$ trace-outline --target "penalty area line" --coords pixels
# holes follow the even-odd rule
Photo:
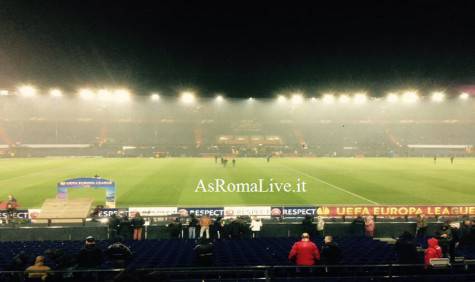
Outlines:
[[[307,176],[317,181],[333,188],[340,191],[348,194],[352,196],[360,199],[366,201],[375,205],[379,205],[380,204],[376,202],[369,199],[365,197],[350,191],[346,189],[333,184],[314,176],[298,169],[286,166],[288,168],[295,171]]]

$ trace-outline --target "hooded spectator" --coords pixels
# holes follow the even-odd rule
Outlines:
[[[367,216],[365,219],[365,227],[364,225],[365,231],[365,235],[368,237],[374,237],[375,228],[375,224],[374,220],[372,216]]]
[[[395,251],[398,257],[398,262],[401,264],[414,264],[418,263],[418,256],[416,244],[414,237],[411,233],[405,231],[398,239],[395,244]]]
[[[198,242],[194,249],[194,264],[198,266],[209,267],[213,266],[214,262],[214,247],[211,241],[207,239],[203,238],[201,238]]]
[[[46,259],[42,256],[37,256],[34,264],[26,269],[26,271],[28,274],[28,278],[33,279],[37,279],[39,278],[44,281],[47,277],[48,276],[48,272],[52,269],[44,264],[45,260]]]
[[[327,265],[334,265],[338,264],[341,260],[342,256],[341,250],[337,244],[333,242],[333,237],[328,235],[329,236],[325,236],[324,241],[324,245],[322,246],[321,253],[321,263]]]
[[[438,240],[434,238],[431,238],[427,240],[428,244],[428,248],[425,251],[424,259],[424,263],[426,268],[430,265],[430,261],[431,259],[440,258],[442,257],[442,250],[440,246],[438,244]]]
[[[134,217],[131,221],[131,226],[133,230],[133,240],[141,240],[142,238],[142,236],[143,228],[145,224],[145,220],[141,216],[139,212],[136,212]]]
[[[96,246],[96,242],[94,237],[90,236],[86,238],[85,245],[80,251],[77,258],[78,267],[84,269],[92,269],[99,268],[102,263],[103,256],[101,250]]]
[[[105,253],[109,261],[112,263],[113,267],[118,268],[125,268],[132,258],[132,253],[129,247],[128,247],[121,242],[122,241],[120,237],[116,239],[114,243],[107,247]]]
[[[318,248],[311,240],[310,242],[310,237],[308,233],[303,233],[301,241],[294,243],[294,244],[288,256],[288,260],[295,260],[296,265],[301,266],[311,266],[316,264],[320,259],[320,253]]]

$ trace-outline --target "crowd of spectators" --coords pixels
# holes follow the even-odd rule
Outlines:
[[[51,280],[68,277],[72,275],[71,271],[75,269],[80,270],[98,269],[105,264],[113,268],[126,268],[132,260],[134,255],[130,248],[122,241],[126,239],[141,240],[144,220],[137,212],[130,221],[126,215],[112,215],[109,222],[109,226],[111,230],[111,244],[103,250],[96,245],[96,240],[91,236],[86,238],[82,249],[76,254],[66,253],[59,249],[46,250],[43,254],[33,259],[26,252],[21,252],[13,258],[9,270],[25,271],[27,277],[39,280]],[[475,245],[475,235],[473,221],[464,219],[459,225],[442,224],[433,237],[425,237],[427,225],[425,217],[420,215],[417,222],[417,231],[415,236],[407,231],[403,232],[395,242],[394,249],[399,264],[424,264],[426,268],[431,268],[431,260],[443,258],[453,260],[455,256],[455,249],[460,246]],[[193,263],[197,266],[209,267],[215,265],[215,240],[228,239],[257,238],[263,226],[262,220],[257,217],[248,218],[240,217],[228,220],[218,217],[214,219],[206,215],[199,217],[191,214],[184,223],[188,227],[184,228],[179,217],[167,227],[172,238],[186,238],[195,240]],[[340,265],[345,252],[330,234],[325,234],[325,221],[320,217],[316,217],[315,223],[312,217],[308,216],[303,219],[301,224],[303,232],[300,241],[296,242],[289,251],[288,259],[297,266],[330,265]],[[373,217],[365,217],[357,216],[350,225],[354,236],[365,236],[371,238],[375,237],[375,225]],[[52,275],[49,270],[62,270],[63,272]],[[95,279],[94,274],[87,272],[81,275],[91,275],[91,281]],[[319,238],[323,238],[323,242],[320,246],[315,243]],[[427,245],[421,248],[421,239],[426,241]]]
[[[192,213],[188,218],[184,219],[180,217],[176,217],[173,221],[168,224],[168,232],[171,238],[180,238],[195,239],[199,238],[214,239],[239,239],[253,237],[253,238],[257,237],[264,223],[258,218],[254,216],[251,220],[247,217],[239,217],[232,219],[223,220],[223,217],[219,216],[213,219],[207,215],[204,215],[198,218]]]
[[[61,249],[49,249],[45,251],[43,255],[37,256],[33,261],[27,252],[21,252],[13,258],[9,267],[5,270],[16,271],[25,271],[26,277],[33,281],[62,281],[67,279],[73,277],[72,270],[91,270],[98,269],[105,264],[113,268],[126,268],[133,257],[132,251],[117,238],[104,250],[101,250],[96,244],[95,237],[89,236],[85,240],[84,245],[77,254],[72,254],[65,252]],[[80,273],[86,280],[90,278],[90,281],[96,281],[97,273],[89,272]],[[9,281],[23,281],[22,275],[13,275]],[[61,271],[53,274],[50,270]]]
[[[145,223],[144,218],[137,212],[131,220],[125,213],[121,215],[114,214],[110,217],[108,222],[109,232],[109,238],[113,239],[119,237],[123,239],[143,240],[143,230]]]

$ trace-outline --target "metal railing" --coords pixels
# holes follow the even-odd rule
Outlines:
[[[273,279],[297,280],[303,277],[321,277],[338,279],[351,278],[382,278],[386,281],[404,278],[422,278],[431,280],[431,277],[439,277],[446,276],[452,279],[463,278],[467,281],[475,280],[475,261],[466,261],[460,263],[456,263],[439,268],[426,268],[421,264],[388,264],[366,265],[343,265],[291,266],[265,266],[219,267],[180,267],[158,268],[134,268],[98,269],[85,270],[81,269],[55,270],[40,272],[58,278],[68,277],[69,281],[96,281],[113,280],[120,278],[125,279],[129,276],[139,280],[153,279],[157,281],[181,281],[189,279],[208,279],[214,281],[238,281],[242,279],[249,281],[273,281]],[[0,281],[8,281],[9,277],[24,278],[34,272],[18,271],[0,271]]]

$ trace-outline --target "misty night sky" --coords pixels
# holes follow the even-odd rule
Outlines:
[[[152,89],[171,96],[182,88],[192,87],[201,95],[214,95],[217,91],[233,97],[257,97],[274,96],[277,91],[299,89],[311,94],[317,91],[352,89],[366,90],[373,95],[398,87],[415,87],[421,89],[441,87],[455,88],[460,85],[475,84],[475,8],[469,1],[439,3],[435,1],[384,1],[360,3],[349,1],[333,1],[331,6],[318,3],[290,1],[285,5],[269,2],[224,1],[220,2],[186,1],[161,2],[155,1],[39,1],[1,0],[0,5],[0,88],[13,88],[20,83],[29,82],[44,88],[56,86],[73,91],[79,87],[126,86],[135,92],[148,94]]]

